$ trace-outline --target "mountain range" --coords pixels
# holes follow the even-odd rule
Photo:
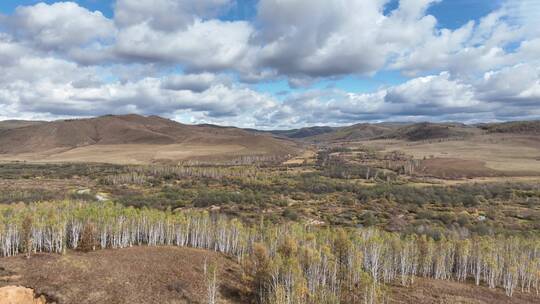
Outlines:
[[[93,161],[108,160],[111,156],[118,162],[143,162],[165,160],[177,160],[205,158],[231,158],[249,155],[280,156],[296,154],[305,144],[322,144],[329,143],[387,139],[416,142],[421,141],[467,138],[480,134],[497,133],[508,133],[540,135],[540,121],[527,121],[468,125],[460,123],[362,123],[341,127],[318,126],[287,130],[276,130],[266,131],[228,127],[207,124],[195,125],[184,124],[157,116],[129,115],[108,115],[92,118],[50,121],[0,121],[0,159],[17,160],[59,161],[63,160],[84,161],[89,159]]]

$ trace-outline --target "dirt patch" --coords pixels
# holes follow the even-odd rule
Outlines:
[[[13,257],[0,259],[0,266],[18,278],[8,281],[0,281],[0,285],[20,285],[32,288],[39,294],[45,295],[50,302],[86,304],[113,303],[118,304],[131,303],[205,303],[206,286],[204,282],[203,271],[205,259],[209,263],[216,262],[219,268],[220,303],[246,303],[241,299],[244,293],[241,280],[241,269],[239,264],[223,255],[208,251],[187,248],[167,247],[135,247],[119,250],[103,250],[89,253],[71,252],[65,255],[43,254],[36,255],[29,259],[22,257]]]
[[[389,303],[401,303],[430,304],[434,303],[447,304],[454,304],[458,303],[467,304],[516,304],[539,303],[540,299],[537,295],[520,293],[515,293],[513,297],[507,297],[502,289],[492,289],[482,286],[477,286],[472,282],[465,284],[451,281],[433,280],[418,277],[412,287],[394,286],[390,287],[389,294]]]
[[[47,299],[43,296],[36,297],[34,292],[32,289],[19,286],[7,286],[0,288],[0,304],[45,304]]]
[[[439,178],[456,179],[463,178],[486,177],[504,176],[503,173],[485,166],[485,162],[477,160],[468,160],[452,158],[434,158],[421,161],[417,174],[430,176]]]

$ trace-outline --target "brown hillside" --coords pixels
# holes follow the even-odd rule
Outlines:
[[[391,132],[395,129],[395,126],[382,124],[374,124],[362,123],[349,126],[345,127],[337,128],[333,131],[304,138],[306,141],[319,143],[322,142],[353,141],[369,139],[377,137],[382,136]]]
[[[159,159],[178,160],[226,154],[231,157],[245,155],[282,155],[296,153],[297,146],[292,141],[275,138],[269,135],[253,133],[236,128],[207,125],[187,125],[156,116],[123,115],[119,116],[110,115],[94,118],[56,121],[12,129],[0,130],[0,153],[5,160],[81,161],[96,161],[111,162],[136,163],[152,161]],[[126,157],[127,161],[121,160]]]
[[[496,123],[490,124],[480,125],[480,127],[490,133],[503,133],[526,134],[540,134],[540,121],[518,121],[514,122]]]
[[[381,138],[387,138],[411,141],[420,141],[468,137],[475,134],[479,131],[477,128],[468,126],[463,124],[443,123],[426,123],[419,123],[402,127],[389,134],[381,136]]]
[[[23,127],[40,124],[44,122],[42,121],[37,121],[17,120],[6,120],[4,121],[0,121],[0,131],[3,130],[18,128]]]
[[[93,145],[148,144],[155,144],[159,145],[181,143],[214,144],[238,144],[257,147],[265,143],[270,147],[277,144],[276,151],[284,146],[285,142],[274,139],[269,136],[257,135],[235,128],[224,128],[206,125],[200,126],[183,124],[156,116],[147,117],[135,115],[114,116],[110,115],[94,118],[56,121],[1,131],[0,136],[0,153],[17,153],[36,152],[60,148],[72,148]]]

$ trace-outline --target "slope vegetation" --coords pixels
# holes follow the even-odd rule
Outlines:
[[[410,141],[418,141],[435,140],[455,138],[461,138],[470,136],[478,132],[476,128],[467,126],[462,124],[442,123],[438,124],[426,122],[415,124],[402,127],[389,134],[387,134],[380,137]]]
[[[404,123],[378,123],[376,124],[362,123],[349,126],[332,128],[328,127],[317,127],[298,129],[287,131],[273,131],[272,133],[278,136],[302,140],[308,142],[318,143],[337,142],[346,142],[376,139],[392,139],[410,141],[419,141],[458,138],[466,137],[483,132],[478,128],[462,124],[450,123],[431,123],[425,122],[423,123],[410,124]]]
[[[540,121],[518,121],[514,122],[498,123],[482,125],[480,127],[490,133],[503,133],[526,134],[540,134]]]

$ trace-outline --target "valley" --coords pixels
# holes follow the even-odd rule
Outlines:
[[[185,126],[159,118],[128,115],[95,119],[9,127],[0,132],[0,142],[9,143],[0,158],[0,245],[0,286],[25,286],[50,303],[207,303],[210,293],[221,303],[256,303],[262,298],[269,303],[280,303],[279,296],[312,303],[535,303],[539,280],[537,259],[540,230],[540,169],[536,157],[540,151],[535,129],[520,127],[512,133],[494,133],[478,127],[446,124],[393,124],[382,127],[364,124],[340,128],[323,128],[324,135],[300,130],[272,135],[266,132],[209,126]],[[110,126],[99,131],[99,141],[92,131],[71,130],[69,124],[98,126],[104,122]],[[315,275],[309,265],[315,265],[321,272]],[[209,278],[207,269],[217,267]]]

